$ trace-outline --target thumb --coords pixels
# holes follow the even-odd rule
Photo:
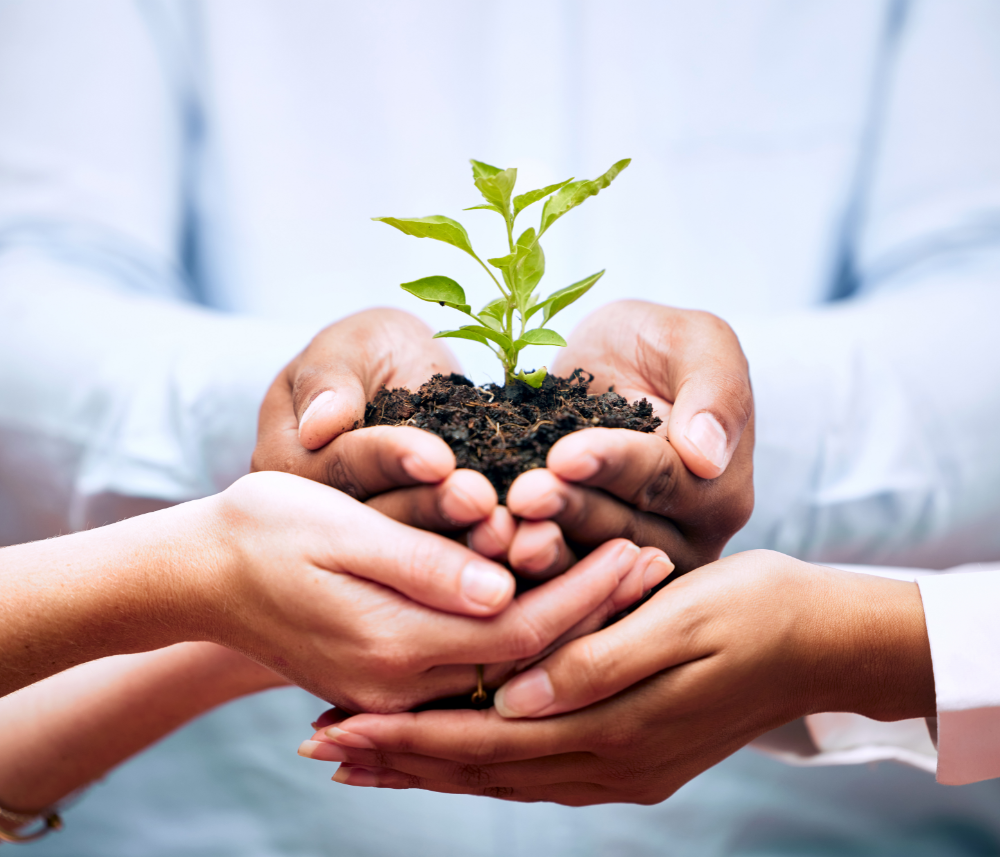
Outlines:
[[[446,373],[455,369],[454,359],[447,348],[431,337],[431,331],[423,322],[407,313],[395,309],[379,308],[356,313],[322,330],[287,370],[300,444],[308,450],[316,450],[363,422],[366,405],[384,384],[414,388],[437,372]]]
[[[496,692],[494,704],[498,713],[505,718],[542,717],[576,710],[606,699],[663,670],[699,656],[693,649],[693,641],[680,634],[664,639],[664,628],[671,628],[671,617],[655,604],[667,595],[666,590],[627,617],[603,630],[569,642],[535,667],[514,677]],[[650,645],[651,640],[664,641],[656,645]]]
[[[351,429],[364,422],[365,408],[368,397],[365,386],[356,371],[349,367],[344,367],[317,375],[300,384],[298,380],[293,388],[293,405],[298,421],[298,431],[299,441],[305,449],[315,450],[325,445],[342,433]]]
[[[725,472],[747,427],[752,421],[754,406],[747,362],[735,334],[723,321],[704,313],[690,326],[703,328],[688,342],[687,347],[678,349],[668,373],[674,401],[667,425],[667,437],[687,468],[698,477],[712,480]]]

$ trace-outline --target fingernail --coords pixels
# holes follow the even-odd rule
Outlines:
[[[600,468],[601,464],[600,460],[592,454],[584,452],[573,458],[573,464],[571,473],[566,474],[567,477],[577,481],[584,480],[590,478],[596,474]]]
[[[336,397],[335,392],[330,390],[319,393],[311,402],[303,414],[299,422],[299,436],[301,437],[303,430],[310,419],[317,415],[321,411],[327,409],[333,402]]]
[[[530,717],[546,709],[555,701],[555,694],[547,672],[540,668],[534,668],[514,678],[497,691],[494,702],[495,708],[500,715],[506,718]]]
[[[650,563],[643,576],[643,590],[648,591],[666,579],[675,570],[675,566],[667,557],[656,557]]]
[[[302,742],[298,749],[298,755],[311,759],[332,762],[346,762],[348,757],[343,747],[325,742],[308,740]]]
[[[401,466],[408,476],[420,483],[438,482],[442,478],[439,472],[421,456],[417,454],[410,454],[403,457],[401,461]]]
[[[325,730],[324,734],[336,743],[349,747],[360,749],[375,749],[376,745],[368,738],[364,736],[344,730],[336,726],[331,726]]]
[[[363,787],[377,787],[379,783],[378,775],[372,770],[360,767],[342,764],[335,773],[332,779],[336,782],[352,786]]]
[[[702,412],[695,415],[690,422],[685,435],[686,439],[711,463],[722,470],[726,465],[727,437],[722,425],[708,412]]]
[[[566,507],[566,499],[562,492],[556,491],[550,491],[534,499],[518,513],[530,519],[548,519],[560,515]]]
[[[496,567],[481,562],[473,561],[464,568],[461,575],[461,586],[462,594],[469,600],[479,605],[492,608],[497,606],[505,600],[511,592],[512,582],[510,575]]]

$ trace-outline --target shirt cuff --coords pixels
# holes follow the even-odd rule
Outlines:
[[[950,785],[959,785],[1000,777],[1000,622],[996,619],[1000,604],[1000,570],[980,570],[922,577],[918,581],[922,597],[933,663],[938,717],[938,782]]]

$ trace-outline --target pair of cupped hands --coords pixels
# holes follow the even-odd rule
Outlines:
[[[263,402],[253,470],[266,471],[227,491],[227,521],[241,535],[249,566],[280,569],[281,583],[240,580],[232,585],[257,587],[250,597],[276,618],[265,632],[223,641],[338,706],[323,716],[300,754],[342,764],[335,779],[353,785],[408,787],[577,804],[621,800],[660,801],[691,777],[789,716],[787,711],[730,710],[733,688],[719,672],[741,670],[739,646],[763,617],[751,611],[721,619],[727,605],[761,600],[753,561],[732,568],[723,561],[676,580],[617,624],[603,626],[670,576],[712,564],[752,511],[753,403],[746,360],[732,330],[715,316],[642,302],[620,302],[602,308],[579,325],[551,371],[565,376],[578,366],[595,375],[592,388],[649,400],[664,423],[655,434],[592,427],[562,438],[551,450],[545,468],[525,472],[513,484],[504,507],[483,475],[455,468],[455,458],[443,439],[407,426],[362,428],[365,405],[382,386],[415,389],[433,374],[461,371],[452,354],[412,315],[387,308],[365,311],[325,328],[277,378]],[[431,700],[472,693],[477,683],[476,664],[484,664],[486,685],[498,689],[492,709],[405,712]],[[540,583],[517,597],[513,572]],[[309,560],[289,569],[289,545]],[[253,529],[278,526],[283,538]],[[744,668],[739,680],[746,687],[755,680]],[[272,506],[263,526],[260,504]]]

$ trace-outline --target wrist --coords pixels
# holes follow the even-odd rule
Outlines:
[[[827,689],[826,706],[814,710],[854,712],[879,721],[891,721],[936,715],[933,667],[921,598],[916,583],[845,572],[832,572],[833,597],[824,603],[839,605],[833,613],[836,623],[828,626],[828,650],[835,653],[840,663],[829,673],[835,678]]]

